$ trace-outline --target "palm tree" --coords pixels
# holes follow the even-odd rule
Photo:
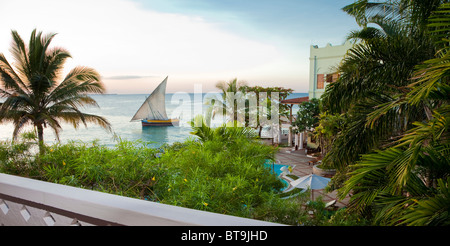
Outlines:
[[[361,0],[343,8],[347,13],[352,14],[363,29],[350,33],[349,38],[359,41],[348,52],[338,69],[341,74],[339,81],[328,86],[322,98],[323,105],[330,113],[335,114],[345,113],[347,118],[346,125],[334,142],[331,150],[324,158],[325,164],[341,170],[359,160],[361,155],[386,144],[393,138],[399,137],[407,130],[412,127],[412,122],[426,119],[429,105],[422,103],[412,105],[407,103],[404,96],[416,66],[424,61],[433,57],[437,49],[430,36],[425,33],[423,14],[429,13],[429,9],[422,6],[421,1],[391,1],[387,3],[372,3]]]
[[[37,131],[40,149],[42,154],[44,141],[43,130],[48,126],[53,129],[58,140],[62,128],[60,122],[71,123],[76,129],[82,122],[86,127],[88,122],[97,123],[107,130],[111,130],[109,122],[102,117],[90,114],[82,113],[79,108],[86,105],[98,106],[95,100],[88,96],[89,93],[104,93],[104,88],[99,75],[94,69],[80,66],[74,67],[63,79],[61,75],[66,59],[71,57],[70,53],[62,48],[51,48],[50,44],[56,34],[52,33],[45,35],[35,30],[31,32],[30,42],[27,46],[16,31],[11,31],[13,40],[10,50],[15,61],[12,66],[1,52],[0,57],[0,69],[1,81],[0,96],[7,98],[0,106],[0,122],[12,122],[14,126],[13,139],[17,137],[21,130],[27,125],[32,124]]]
[[[282,101],[286,99],[293,90],[291,89],[286,89],[282,87],[272,87],[250,86],[244,85],[242,88],[246,95],[246,97],[249,101],[245,106],[245,126],[249,126],[258,129],[258,134],[260,138],[264,126],[270,126],[271,124],[264,119],[270,119],[277,114],[279,115],[278,120],[281,125],[281,117],[283,116],[289,119],[290,115],[290,109],[289,105],[280,103]],[[255,103],[249,103],[251,99]]]
[[[349,207],[352,211],[364,214],[373,214],[375,223],[394,225],[402,224],[413,225],[449,225],[450,195],[449,185],[450,163],[447,156],[450,151],[450,137],[448,132],[450,119],[449,96],[450,88],[449,81],[450,61],[449,56],[450,4],[443,4],[439,11],[433,12],[441,1],[391,1],[383,13],[380,3],[371,5],[366,1],[357,1],[363,11],[348,8],[363,24],[370,19],[378,21],[380,29],[371,29],[364,27],[362,31],[350,35],[362,37],[362,42],[352,49],[340,68],[345,72],[338,83],[334,84],[324,99],[331,110],[346,110],[349,121],[339,134],[326,161],[338,163],[337,158],[341,157],[351,165],[350,177],[339,191],[343,195],[354,192]],[[343,98],[350,100],[351,92],[355,96],[355,100],[342,102],[335,107],[329,103],[338,98],[337,93],[343,93],[344,87],[350,91],[346,94],[342,94]],[[361,14],[370,9],[376,17]],[[357,155],[346,157],[346,153],[351,155],[350,151],[356,151]],[[347,147],[352,150],[342,150]]]
[[[246,83],[242,81],[238,81],[236,77],[228,82],[221,81],[216,84],[216,88],[220,89],[222,94],[221,97],[218,96],[206,102],[211,104],[210,105],[209,109],[211,113],[211,118],[214,119],[217,114],[222,115],[225,117],[226,122],[232,122],[236,123],[239,122],[243,123],[245,120],[245,92],[244,90]],[[239,108],[240,105],[244,107]]]
[[[432,111],[430,118],[424,122],[413,122],[415,127],[411,129],[392,147],[369,154],[363,155],[362,160],[351,167],[355,169],[343,190],[346,195],[352,190],[357,193],[352,199],[351,207],[357,211],[361,212],[370,205],[378,208],[374,218],[377,223],[416,225],[449,225],[450,217],[449,213],[450,207],[450,161],[448,157],[450,150],[450,135],[449,131],[450,113],[450,100],[448,96],[450,92],[450,47],[449,45],[438,51],[437,58],[426,61],[415,74],[415,83],[411,84],[411,90],[408,94],[408,103],[417,104],[423,101],[433,102],[436,106]],[[447,27],[450,31],[450,4],[445,4],[442,9],[447,11]]]

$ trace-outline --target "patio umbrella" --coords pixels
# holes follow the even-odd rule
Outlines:
[[[314,200],[313,198],[313,194],[312,190],[322,189],[325,188],[330,180],[329,178],[322,177],[314,174],[310,174],[310,175],[305,176],[291,182],[291,185],[294,187],[304,189],[311,189],[312,200]]]

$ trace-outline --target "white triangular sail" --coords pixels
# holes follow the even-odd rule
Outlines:
[[[168,77],[166,77],[154,91],[150,95],[144,102],[136,113],[131,120],[132,121],[145,119],[152,120],[168,120],[165,107],[165,95],[166,85]]]

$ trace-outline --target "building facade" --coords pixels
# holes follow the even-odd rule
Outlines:
[[[320,98],[324,92],[327,85],[335,81],[339,78],[339,74],[336,72],[337,68],[349,48],[353,47],[351,41],[347,41],[341,45],[333,46],[329,43],[324,47],[320,48],[316,45],[310,45],[310,55],[309,90],[309,98]]]

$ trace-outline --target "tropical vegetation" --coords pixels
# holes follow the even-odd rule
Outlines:
[[[209,107],[208,115],[205,119],[208,126],[210,125],[210,120],[216,118],[217,115],[221,116],[225,122],[233,122],[235,123],[240,122],[240,123],[244,122],[245,112],[245,101],[244,92],[243,88],[246,83],[245,81],[238,81],[236,77],[228,82],[222,81],[218,82],[216,86],[221,92],[220,96],[213,97],[206,101],[206,103]]]
[[[81,122],[85,125],[92,122],[110,130],[110,124],[106,119],[100,116],[80,112],[80,107],[87,106],[97,106],[96,101],[90,97],[88,93],[104,93],[105,90],[98,72],[91,68],[80,66],[74,67],[63,79],[62,74],[66,60],[71,57],[70,53],[65,49],[57,47],[51,48],[50,44],[56,34],[52,33],[45,35],[35,29],[32,32],[27,46],[16,30],[11,32],[13,40],[11,46],[11,52],[14,59],[13,63],[9,62],[3,53],[0,53],[0,74],[1,78],[0,97],[7,98],[0,106],[0,122],[12,122],[14,126],[13,138],[17,137],[26,126],[31,124],[37,131],[41,151],[43,151],[44,133],[44,128],[49,127],[53,130],[57,139],[61,130],[61,122],[69,123],[77,128]]]
[[[293,126],[297,127],[297,131],[302,132],[307,130],[309,131],[315,128],[319,122],[320,104],[320,100],[316,98],[313,98],[308,101],[302,102],[299,106],[295,120],[293,123]]]
[[[210,106],[204,120],[207,126],[210,126],[211,119],[213,119],[220,114],[225,122],[232,123],[236,126],[244,126],[258,129],[258,135],[261,136],[262,128],[274,120],[273,115],[277,116],[279,121],[281,116],[289,116],[288,106],[279,102],[287,98],[294,90],[281,87],[272,87],[248,86],[245,81],[238,81],[236,77],[228,82],[221,81],[216,84],[216,88],[220,89],[222,95],[207,99],[205,104]]]
[[[252,108],[246,106],[246,126],[250,126],[249,123],[250,119],[250,115],[256,115],[256,124],[250,125],[258,130],[258,136],[262,136],[261,135],[262,130],[265,125],[264,119],[271,119],[272,115],[272,102],[277,109],[280,122],[282,116],[289,118],[290,110],[289,106],[286,104],[278,103],[287,98],[293,91],[291,88],[275,87],[249,86],[243,85],[243,91],[249,95],[253,95],[255,98],[257,109],[252,111]]]
[[[348,52],[337,70],[341,75],[338,81],[328,86],[322,100],[325,109],[329,115],[339,115],[341,119],[329,151],[324,158],[324,164],[337,169],[347,176],[340,185],[336,184],[342,197],[352,192],[349,210],[372,220],[376,225],[448,225],[450,221],[450,193],[449,186],[450,163],[448,158],[449,148],[449,64],[450,5],[444,1],[433,0],[423,1],[402,1],[372,2],[361,0],[344,7],[344,11],[353,16],[362,29],[349,34],[349,38],[357,41]]]
[[[16,61],[13,67],[9,64],[4,55],[0,53],[0,70],[2,78],[1,96],[7,99],[1,104],[0,112],[1,122],[12,122],[14,126],[13,141],[0,142],[0,172],[23,176],[31,178],[163,203],[210,211],[295,225],[313,223],[299,201],[306,198],[300,195],[295,199],[282,199],[280,194],[283,184],[271,170],[265,166],[266,162],[274,159],[275,148],[259,142],[254,129],[236,126],[234,122],[214,129],[207,126],[202,118],[199,128],[192,123],[193,133],[197,139],[162,147],[158,149],[150,148],[148,143],[142,141],[130,142],[119,139],[117,144],[113,149],[100,145],[95,141],[90,143],[72,141],[65,144],[58,143],[51,145],[44,144],[43,129],[48,126],[53,129],[57,138],[61,127],[60,122],[69,122],[76,128],[81,123],[94,122],[108,129],[110,126],[106,119],[99,116],[82,113],[78,107],[97,104],[87,93],[104,93],[104,88],[98,73],[91,68],[77,67],[73,69],[61,80],[61,75],[64,63],[71,55],[63,48],[50,48],[50,44],[55,34],[44,35],[33,30],[29,44],[26,46],[16,31],[12,31],[13,38],[12,53]],[[34,126],[34,130],[21,134],[27,124]]]
[[[269,160],[273,159],[276,148],[256,142],[256,138],[249,138],[238,133],[242,128],[227,127],[223,125],[224,129],[215,131],[215,136],[201,141],[195,139],[151,149],[146,142],[138,141],[132,142],[119,139],[113,148],[99,145],[95,142],[87,143],[73,141],[65,144],[56,144],[45,146],[46,150],[43,154],[33,153],[33,146],[37,146],[37,137],[31,132],[14,142],[1,142],[0,147],[0,172],[23,176],[46,181],[89,189],[151,201],[201,210],[294,225],[316,225],[329,222],[331,214],[311,221],[306,209],[302,206],[310,196],[303,194],[291,199],[282,199],[280,194],[283,184],[271,170],[264,164]],[[317,203],[314,209],[320,211],[324,210],[324,203]]]
[[[44,36],[33,31],[29,46],[25,47],[21,38],[13,31],[13,54],[16,60],[15,70],[0,53],[0,71],[3,87],[0,91],[7,98],[0,108],[0,122],[10,121],[14,123],[14,137],[18,136],[26,123],[34,124],[38,135],[26,133],[21,140],[0,143],[0,172],[8,173],[158,202],[208,211],[295,225],[450,225],[450,141],[449,131],[450,113],[449,97],[450,87],[450,2],[441,0],[394,0],[383,2],[373,2],[358,0],[342,9],[355,18],[361,29],[350,33],[348,38],[356,42],[338,67],[339,79],[328,86],[321,100],[321,113],[311,106],[313,115],[304,115],[305,122],[298,121],[306,128],[314,128],[324,150],[323,166],[339,171],[332,181],[332,188],[337,189],[340,197],[351,196],[348,207],[330,216],[323,210],[324,206],[320,201],[304,208],[305,196],[282,200],[280,194],[283,184],[263,163],[274,159],[276,148],[259,143],[257,131],[237,123],[236,108],[227,108],[226,97],[218,98],[218,102],[211,110],[233,113],[227,124],[213,129],[208,124],[209,118],[196,117],[192,123],[192,133],[196,138],[157,149],[148,147],[145,142],[131,142],[119,140],[113,149],[93,143],[73,142],[48,146],[43,144],[43,127],[49,125],[57,134],[60,129],[59,120],[71,123],[76,127],[79,123],[96,122],[108,128],[109,124],[101,117],[81,113],[77,107],[96,103],[85,94],[91,92],[102,93],[103,89],[98,74],[91,69],[78,67],[71,71],[60,84],[57,79],[68,53],[60,48],[47,49],[54,35]],[[240,86],[236,79],[222,85],[223,92],[246,92],[259,89]],[[305,212],[311,209],[316,210],[314,219]],[[34,153],[33,148],[38,145],[41,151]]]

